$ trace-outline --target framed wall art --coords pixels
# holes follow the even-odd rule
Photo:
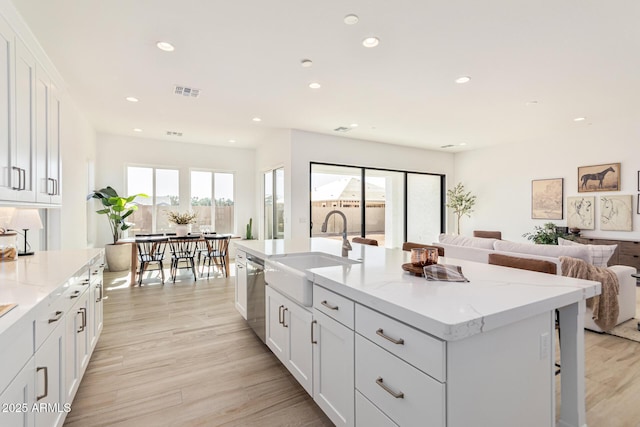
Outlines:
[[[556,178],[550,179],[532,180],[532,219],[563,219],[563,178]]]
[[[567,226],[570,228],[578,228],[582,230],[595,230],[595,196],[587,196],[583,197],[577,196],[579,197],[567,197]]]
[[[632,231],[632,195],[609,195],[600,197],[600,230],[617,231]]]
[[[578,192],[611,191],[620,191],[620,163],[611,163],[606,164],[578,167]]]
[[[638,190],[640,193],[640,171],[638,171]]]

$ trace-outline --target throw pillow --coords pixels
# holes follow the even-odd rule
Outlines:
[[[442,243],[459,246],[476,247],[474,248],[493,249],[494,247],[494,243],[498,239],[486,238],[471,237],[456,235],[451,235],[442,233],[439,237],[439,242]]]
[[[609,259],[611,258],[617,247],[617,245],[603,245],[583,244],[562,238],[558,238],[558,244],[562,246],[577,246],[586,247],[589,251],[591,258],[591,264],[597,267],[607,267]]]
[[[591,260],[591,256],[587,248],[583,247],[579,247],[551,245],[524,243],[520,243],[501,240],[497,240],[494,245],[495,250],[506,252],[512,252],[524,254],[530,254],[557,258],[561,256],[565,256],[582,259],[589,264]]]

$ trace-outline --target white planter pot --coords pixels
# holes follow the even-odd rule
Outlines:
[[[124,244],[109,244],[105,245],[105,249],[106,261],[108,266],[108,270],[113,272],[129,270],[131,267],[131,243],[126,243]]]
[[[189,225],[180,224],[176,224],[175,230],[176,232],[176,236],[181,237],[181,236],[185,236],[188,234],[189,230]]]

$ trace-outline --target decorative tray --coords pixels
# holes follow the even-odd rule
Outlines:
[[[404,263],[406,264],[402,264],[402,269],[408,272],[413,275],[421,277],[425,276],[424,275],[423,268],[422,266],[418,267],[410,263]]]

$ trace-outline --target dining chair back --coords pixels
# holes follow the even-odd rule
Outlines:
[[[358,237],[353,237],[352,242],[355,243],[363,244],[367,245],[378,246],[378,241],[374,239]]]
[[[136,238],[135,243],[137,247],[137,252],[139,265],[138,280],[139,287],[142,283],[143,274],[150,264],[158,264],[163,284],[165,279],[164,275],[163,264],[168,239],[163,237],[155,237],[151,238]]]
[[[201,275],[203,274],[205,265],[208,261],[207,277],[209,277],[212,260],[214,265],[221,268],[224,276],[227,277],[227,253],[231,235],[219,235],[213,234],[204,236],[208,246],[208,251],[204,256]]]
[[[198,245],[199,235],[187,235],[189,236],[173,237],[169,237],[169,244],[171,255],[171,272],[172,280],[175,284],[178,269],[185,268],[191,269],[194,276],[194,280],[197,280],[197,275],[195,267],[195,258]],[[181,262],[185,262],[183,266],[179,266]]]

